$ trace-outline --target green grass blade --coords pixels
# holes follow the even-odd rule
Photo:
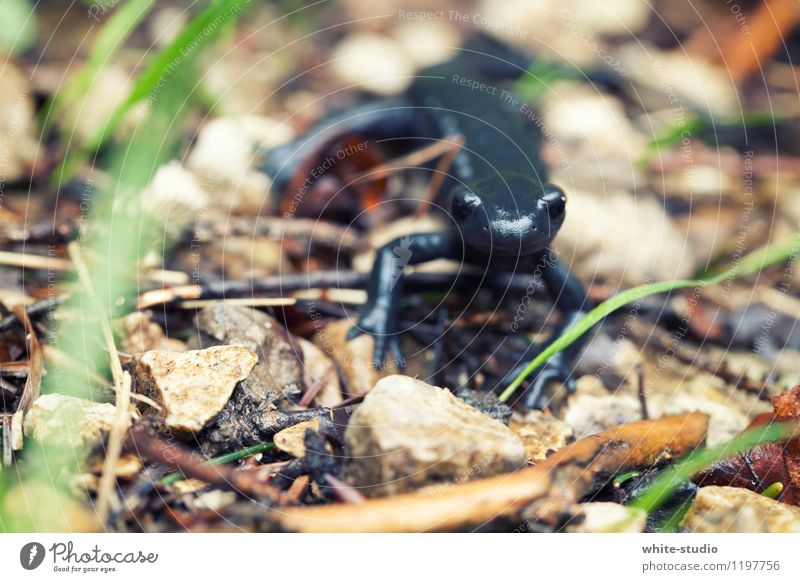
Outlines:
[[[113,133],[133,106],[147,99],[152,103],[158,99],[164,86],[177,71],[191,65],[199,56],[207,45],[217,38],[226,25],[232,25],[241,13],[249,4],[245,4],[240,0],[217,0],[197,16],[168,46],[161,50],[140,75],[127,97],[114,111],[100,130],[75,150],[69,153],[54,174],[60,183],[69,180],[80,166],[83,160],[101,147]]]
[[[668,149],[676,147],[685,139],[691,138],[703,134],[713,134],[716,139],[718,131],[728,127],[741,125],[744,129],[778,124],[787,121],[790,117],[771,110],[744,111],[740,116],[729,116],[716,119],[695,114],[668,127],[659,135],[650,140],[645,146],[643,155],[637,162],[638,167],[647,167],[657,152],[663,148]]]
[[[794,421],[790,422],[773,423],[754,428],[744,432],[722,445],[696,450],[668,469],[664,471],[637,497],[629,505],[644,509],[649,513],[656,511],[671,497],[680,486],[701,470],[713,463],[765,443],[787,440],[800,434],[800,423]]]
[[[101,188],[92,188],[88,224],[81,240],[89,276],[95,289],[94,300],[78,286],[67,305],[61,307],[69,316],[54,316],[59,325],[52,335],[48,329],[48,343],[66,354],[76,364],[67,368],[48,363],[48,374],[44,377],[43,393],[61,393],[92,400],[108,397],[104,392],[98,393],[91,379],[95,373],[103,374],[108,370],[109,354],[96,340],[101,337],[97,314],[101,310],[109,319],[127,313],[130,297],[138,291],[141,260],[149,251],[164,252],[162,217],[147,209],[142,193],[159,167],[178,153],[182,141],[181,122],[195,105],[191,97],[198,84],[197,58],[204,48],[241,14],[240,6],[225,13],[235,2],[219,0],[188,25],[181,37],[187,44],[176,43],[172,48],[181,54],[180,65],[156,71],[154,63],[173,62],[162,52],[145,71],[135,87],[140,92],[128,97],[129,104],[156,79],[158,85],[157,98],[152,99],[143,120],[135,125],[125,140],[113,145],[103,167],[110,180]],[[47,505],[38,502],[23,506],[7,504],[10,488],[34,491],[33,484],[49,485],[46,499],[67,492],[69,476],[83,470],[83,450],[70,449],[67,456],[56,456],[56,446],[39,447],[30,442],[23,448],[24,462],[19,464],[10,481],[0,472],[0,528],[18,531],[33,531],[42,514],[49,514]],[[58,528],[69,528],[69,523]],[[200,35],[195,42],[193,34]]]
[[[187,60],[196,58],[207,44],[217,37],[219,30],[224,24],[234,21],[240,10],[241,0],[220,0],[207,8],[190,23],[174,40],[171,44],[161,51],[140,75],[126,100],[117,108],[103,128],[85,146],[92,151],[99,148],[116,128],[126,113],[135,105],[149,96],[156,98],[160,87],[176,68],[183,66]]]
[[[274,442],[267,442],[254,445],[216,457],[209,459],[206,464],[213,465],[217,465],[230,463],[259,453],[270,451],[275,449]],[[161,481],[162,484],[171,485],[185,478],[181,472],[174,472],[165,476]]]
[[[575,74],[568,74],[566,70],[558,63],[541,58],[537,58],[532,64],[530,68],[526,71],[514,85],[513,92],[522,99],[530,103],[537,102],[553,82],[563,79],[570,78],[576,78]]]
[[[114,12],[112,16],[106,21],[99,32],[84,66],[79,73],[68,82],[43,111],[42,124],[46,132],[64,110],[74,107],[78,99],[85,97],[102,70],[111,60],[141,22],[150,12],[156,0],[128,0]]]
[[[521,385],[527,377],[553,356],[566,348],[576,341],[602,319],[626,305],[655,294],[693,287],[704,287],[756,273],[771,265],[791,259],[800,252],[800,234],[787,241],[769,246],[755,251],[745,256],[733,267],[718,275],[699,279],[686,279],[651,283],[623,291],[600,304],[583,317],[540,353],[504,391],[500,397],[500,401],[506,402]]]

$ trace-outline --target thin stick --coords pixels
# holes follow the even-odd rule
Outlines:
[[[118,352],[114,341],[113,332],[110,321],[98,298],[88,269],[81,253],[79,242],[74,241],[68,244],[67,249],[82,284],[91,303],[98,307],[98,315],[102,333],[110,359],[110,366],[115,388],[115,398],[116,414],[115,421],[109,436],[105,462],[98,492],[97,509],[98,517],[101,523],[105,523],[114,493],[113,488],[115,476],[114,469],[122,449],[123,436],[130,421],[130,376],[123,371]]]
[[[14,267],[18,267],[32,269],[37,269],[63,271],[72,271],[72,266],[70,261],[61,258],[23,253],[17,253],[5,251],[0,251],[0,265]]]
[[[416,210],[414,214],[414,218],[421,218],[427,214],[436,196],[444,181],[446,175],[460,151],[464,145],[465,141],[462,135],[458,134],[442,140],[450,146],[439,161],[429,182],[425,194]]]
[[[43,345],[43,349],[45,361],[54,364],[71,368],[86,373],[89,379],[100,387],[107,390],[117,391],[117,386],[113,384],[109,384],[104,377],[90,370],[84,370],[80,368],[77,362],[64,353],[50,345]],[[147,405],[159,411],[161,410],[161,406],[156,402],[143,394],[131,393],[130,398]]]
[[[275,450],[275,446],[273,442],[267,442],[254,445],[226,454],[209,459],[206,463],[212,465],[225,464],[240,460],[254,455],[269,451]],[[180,472],[173,472],[163,477],[161,483],[165,485],[172,485],[186,477]]]
[[[190,279],[189,274],[181,271],[158,269],[152,268],[154,269],[146,269],[143,274],[144,278],[148,281],[165,285],[185,285],[189,283]]]
[[[35,319],[40,317],[56,307],[64,303],[69,296],[68,293],[51,298],[39,301],[25,307],[25,312],[30,319]],[[10,329],[20,321],[19,317],[14,313],[12,313],[0,320],[0,333]]]
[[[403,169],[414,168],[452,151],[454,145],[459,138],[461,141],[459,148],[463,145],[463,138],[459,135],[454,135],[435,142],[429,145],[389,161],[358,175],[354,175],[349,177],[352,181],[367,182],[377,181],[392,175]]]
[[[23,324],[26,332],[27,340],[29,367],[29,371],[24,388],[15,412],[11,418],[11,442],[14,450],[20,450],[23,445],[23,425],[24,417],[33,402],[40,394],[44,368],[42,348],[39,342],[32,324],[23,307],[19,306],[14,309],[14,312]]]
[[[19,253],[4,251],[0,251],[0,265],[14,267],[42,270],[52,270],[62,272],[70,272],[74,270],[73,263],[69,260],[57,257],[24,253]],[[159,269],[145,269],[143,273],[144,278],[149,281],[162,284],[181,285],[188,283],[190,277],[184,272]]]
[[[11,439],[11,430],[10,415],[5,414],[2,418],[2,427],[3,431],[2,446],[3,451],[2,456],[3,459],[2,466],[7,467],[11,465],[13,455],[12,454],[13,449]]]
[[[637,370],[637,390],[641,408],[642,420],[649,420],[650,418],[648,410],[644,378],[644,368],[641,362],[638,362],[636,366]]]
[[[124,380],[124,376],[122,366],[119,360],[116,346],[114,341],[113,332],[109,318],[103,309],[99,309],[98,316],[104,341],[106,344],[106,348],[111,357],[110,361],[112,377],[116,385],[120,387]],[[80,281],[84,287],[91,302],[98,307],[102,305],[97,296],[92,280],[85,262],[83,259],[79,244],[74,241],[67,245],[68,252],[73,262]]]
[[[264,497],[278,503],[283,503],[286,495],[268,482],[261,481],[254,471],[239,471],[228,465],[207,464],[205,458],[189,448],[161,438],[142,426],[134,426],[128,433],[130,447],[141,457],[148,458],[151,462],[163,464],[180,472],[188,477],[198,479],[218,488],[235,491],[258,498]]]
[[[131,416],[129,411],[131,390],[131,375],[125,370],[120,390],[116,393],[117,407],[113,425],[109,434],[108,445],[102,473],[98,488],[97,503],[98,518],[101,523],[105,523],[112,501],[116,499],[114,487],[116,481],[115,466],[121,454],[124,437],[130,422]]]
[[[724,48],[723,55],[727,69],[737,83],[762,69],[800,19],[800,8],[796,0],[767,0],[759,5],[748,15],[749,21],[747,34],[741,33],[734,35]]]
[[[308,387],[298,404],[302,408],[308,408],[322,389],[327,383],[333,368],[328,368],[320,378],[315,379],[312,385]]]
[[[179,303],[178,307],[182,309],[199,309],[219,303],[223,303],[234,306],[264,307],[287,306],[292,306],[297,303],[297,299],[290,297],[268,298],[266,297],[262,298],[254,297],[252,298],[209,299],[186,300]]]
[[[298,503],[300,498],[305,491],[310,481],[310,476],[306,474],[307,475],[302,475],[296,479],[294,481],[287,491],[286,495],[288,500],[293,504]]]
[[[324,477],[334,494],[341,502],[359,505],[365,503],[367,499],[363,494],[354,487],[330,474],[326,473],[325,472]]]

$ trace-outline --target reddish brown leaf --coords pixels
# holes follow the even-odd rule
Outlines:
[[[694,480],[698,485],[714,485],[740,487],[761,493],[773,483],[780,482],[785,486],[779,499],[783,502],[794,505],[800,505],[800,439],[795,438],[784,443],[770,443],[762,445],[728,459],[716,463],[696,476]],[[792,389],[772,397],[774,412],[758,415],[750,424],[750,428],[774,421],[800,420],[800,385]]]

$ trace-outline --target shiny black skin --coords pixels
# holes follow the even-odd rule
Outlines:
[[[518,76],[524,69],[506,59],[465,51],[450,62],[420,72],[403,97],[370,103],[330,116],[295,142],[269,152],[265,170],[274,177],[273,189],[280,190],[305,159],[322,144],[340,135],[359,135],[372,140],[390,140],[396,144],[405,140],[415,147],[458,134],[466,141],[437,197],[438,206],[449,210],[451,228],[443,232],[419,234],[393,241],[378,250],[368,289],[368,299],[355,326],[349,331],[349,340],[365,332],[375,337],[374,366],[382,367],[387,352],[397,364],[404,364],[398,328],[403,267],[443,257],[484,266],[488,271],[538,272],[564,315],[556,335],[582,316],[590,308],[582,285],[561,265],[548,248],[564,221],[567,200],[562,190],[547,182],[547,170],[539,158],[540,134],[521,112],[521,104],[501,92],[500,80]],[[541,407],[544,388],[549,381],[563,382],[572,391],[571,363],[581,347],[579,341],[540,368],[529,385],[523,402],[530,407]],[[484,90],[472,90],[459,83],[461,78],[487,83]],[[513,378],[527,362],[522,362],[507,378]]]
[[[504,94],[499,86],[485,81],[480,67],[474,63],[457,61],[424,70],[408,90],[408,99],[417,106],[417,132],[438,138],[459,134],[465,138],[465,145],[455,159],[450,172],[452,177],[440,192],[439,203],[449,211],[467,245],[483,252],[509,256],[528,255],[542,250],[550,243],[564,221],[566,196],[558,187],[547,183],[547,172],[539,157],[541,135],[531,123],[526,123],[519,104],[511,93]],[[464,81],[486,83],[486,89],[470,89],[459,83]]]

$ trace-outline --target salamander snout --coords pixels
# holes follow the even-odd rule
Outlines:
[[[481,251],[507,255],[528,254],[539,251],[549,244],[563,223],[566,212],[566,196],[559,187],[549,184],[545,184],[535,191],[524,196],[499,196],[487,190],[478,193],[466,188],[458,188],[453,191],[450,207],[450,214],[466,244]]]
[[[551,184],[547,184],[542,197],[541,202],[546,209],[549,219],[560,224],[563,220],[566,212],[566,194],[558,187]]]

